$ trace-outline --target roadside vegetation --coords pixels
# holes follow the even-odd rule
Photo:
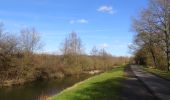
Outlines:
[[[157,73],[158,73],[162,76],[161,74],[164,74],[161,72],[164,71],[169,72],[170,68],[170,8],[170,4],[169,0],[149,0],[149,3],[147,7],[141,11],[137,17],[133,19],[132,28],[132,30],[136,33],[134,39],[133,43],[130,47],[130,48],[135,56],[134,55],[134,59],[135,63],[142,65],[154,67],[154,69],[150,69],[148,70]],[[158,70],[162,70],[162,71],[158,71]]]
[[[119,98],[122,86],[122,82],[124,73],[124,67],[117,67],[110,71],[103,73],[99,75],[97,75],[79,83],[78,83],[71,87],[66,89],[57,95],[52,97],[51,99],[54,100],[118,100]]]
[[[145,68],[144,66],[144,70],[145,70],[160,77],[166,79],[170,80],[170,72],[168,72],[160,70],[150,67],[151,68]]]
[[[96,47],[92,48],[91,53],[92,54],[86,54],[84,48],[82,41],[77,35],[75,32],[70,33],[64,40],[61,44],[60,51],[61,49],[61,54],[59,55],[55,54],[41,53],[38,51],[42,50],[43,46],[43,42],[41,39],[41,33],[40,33],[34,28],[26,28],[22,29],[19,33],[15,34],[4,30],[4,26],[1,22],[0,27],[0,86],[8,86],[22,84],[33,81],[38,80],[43,80],[53,78],[61,78],[73,75],[79,76],[80,74],[84,74],[100,72],[106,71],[114,68],[114,67],[128,62],[129,57],[115,57],[110,54],[104,49],[99,49]]]

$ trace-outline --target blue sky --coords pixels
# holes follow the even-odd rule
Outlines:
[[[88,54],[93,46],[100,48],[105,48],[109,52],[114,55],[119,56],[129,56],[128,47],[132,40],[134,33],[130,31],[131,25],[131,21],[132,17],[136,16],[141,9],[147,5],[147,0],[0,0],[0,21],[5,24],[5,29],[16,34],[18,33],[21,28],[28,27],[35,27],[41,34],[42,40],[45,45],[43,51],[46,52],[59,52],[59,48],[62,42],[67,35],[73,31],[77,33],[81,38],[83,42],[86,51]]]

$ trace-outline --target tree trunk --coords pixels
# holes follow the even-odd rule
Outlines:
[[[167,31],[165,31],[165,34],[166,38],[165,36],[166,40],[165,39],[166,47],[166,51],[167,65],[167,71],[169,71],[170,63],[170,42],[169,38],[170,40],[169,35]]]
[[[156,57],[154,52],[152,48],[150,46],[150,50],[154,64],[155,67],[158,68]]]
[[[170,49],[169,48],[167,48],[167,71],[169,71],[169,67],[170,67]],[[169,46],[168,46],[169,47]]]
[[[169,71],[170,63],[170,22],[169,24],[170,20],[169,16],[170,18],[169,13],[169,0],[168,1],[166,0],[164,1],[165,9],[165,28],[166,42],[166,49],[167,63],[167,71]]]

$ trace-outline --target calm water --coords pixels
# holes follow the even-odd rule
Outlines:
[[[71,86],[76,83],[81,81],[91,76],[84,75],[79,77],[69,77],[62,79],[53,80],[49,81],[45,81],[41,82],[39,81],[31,83],[21,86],[12,87],[4,88],[0,88],[0,100],[38,100],[38,97],[43,94],[44,95],[49,95],[47,96],[53,95],[58,93],[64,89]]]

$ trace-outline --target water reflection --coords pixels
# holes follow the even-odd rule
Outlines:
[[[69,77],[62,79],[53,80],[47,81],[39,81],[31,83],[21,86],[12,87],[4,88],[0,88],[0,100],[38,100],[39,96],[42,95],[50,96],[58,93],[64,89],[73,85],[74,84],[87,78],[91,76],[88,75],[83,75],[79,77]]]

